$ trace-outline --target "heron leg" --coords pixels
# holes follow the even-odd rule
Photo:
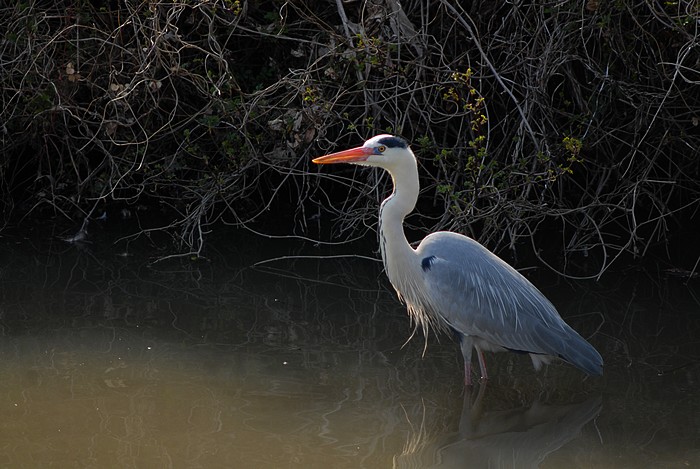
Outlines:
[[[465,360],[464,367],[464,371],[465,375],[464,379],[465,385],[466,387],[470,387],[472,386],[471,373],[471,363]]]
[[[464,335],[460,335],[460,345],[464,361],[464,370],[465,374],[464,378],[465,386],[472,386],[471,369],[471,359],[472,353],[473,343],[472,339]]]
[[[483,353],[483,352],[476,344],[475,346],[475,350],[476,348],[481,374],[481,379],[484,380],[488,380],[488,376],[485,359]]]

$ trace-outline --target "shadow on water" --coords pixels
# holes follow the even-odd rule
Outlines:
[[[607,361],[603,379],[588,379],[570,366],[555,365],[536,375],[527,358],[508,354],[488,355],[493,380],[465,396],[458,347],[448,338],[430,338],[426,354],[420,336],[403,345],[412,332],[406,315],[385,282],[380,264],[355,258],[297,259],[291,257],[252,268],[257,261],[285,255],[323,254],[319,248],[248,238],[223,239],[210,247],[209,261],[171,261],[153,264],[148,252],[132,246],[130,254],[96,244],[73,245],[5,237],[0,245],[0,396],[0,466],[7,467],[447,467],[691,467],[700,464],[700,427],[698,286],[636,274],[613,276],[606,282],[573,284],[547,277],[535,280],[577,330],[588,336]]]

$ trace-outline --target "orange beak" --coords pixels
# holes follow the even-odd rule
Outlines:
[[[354,148],[334,153],[328,155],[313,159],[313,163],[320,164],[349,163],[356,163],[366,161],[368,157],[374,154],[374,149],[365,147],[357,147]]]

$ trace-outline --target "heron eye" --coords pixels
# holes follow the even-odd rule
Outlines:
[[[381,153],[382,153],[386,150],[386,146],[382,145],[378,147],[377,146],[377,150]]]

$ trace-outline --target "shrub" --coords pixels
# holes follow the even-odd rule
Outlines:
[[[345,187],[311,175],[310,158],[383,132],[400,134],[410,140],[423,168],[422,219],[408,219],[419,230],[452,229],[470,233],[492,248],[511,246],[547,227],[557,226],[561,252],[592,254],[601,259],[600,273],[621,253],[643,254],[652,243],[665,237],[671,216],[697,203],[700,108],[697,22],[700,12],[695,2],[645,2],[641,0],[509,3],[417,2],[238,1],[152,1],[21,2],[0,8],[0,19],[6,27],[2,37],[2,151],[1,172],[5,220],[17,213],[44,214],[47,210],[73,220],[88,220],[110,206],[142,204],[165,208],[169,220],[158,228],[173,234],[183,248],[199,253],[210,225],[223,222],[259,229],[257,223],[286,212],[296,235],[312,231],[308,215],[328,210],[335,215],[335,233],[341,240],[359,236],[376,225],[376,202],[389,190],[387,178],[359,175],[350,198]]]

